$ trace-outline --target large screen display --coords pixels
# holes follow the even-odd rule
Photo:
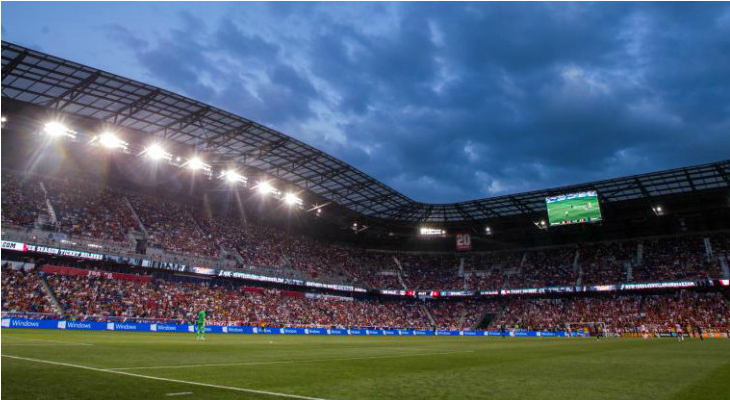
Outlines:
[[[602,221],[596,190],[549,197],[546,198],[549,224],[551,226]]]

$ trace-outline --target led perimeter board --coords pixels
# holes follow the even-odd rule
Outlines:
[[[597,194],[596,190],[548,197],[547,196],[546,201],[549,223],[550,226],[564,225],[580,223],[598,222],[602,220]]]

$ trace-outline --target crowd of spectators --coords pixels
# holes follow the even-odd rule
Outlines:
[[[613,331],[629,331],[641,326],[668,329],[678,324],[682,326],[725,327],[730,326],[730,307],[727,299],[717,292],[706,293],[683,291],[673,294],[649,295],[624,295],[593,297],[582,297],[539,299],[518,298],[509,300],[495,324],[512,328],[545,329],[562,329],[571,326],[592,325],[600,322]]]
[[[57,216],[57,227],[64,232],[96,239],[110,240],[116,242],[128,242],[127,235],[129,231],[138,231],[139,229],[136,219],[129,208],[125,203],[123,194],[111,188],[63,180],[48,179],[44,181],[50,201]]]
[[[152,245],[174,253],[186,253],[199,256],[218,257],[218,252],[213,240],[209,236],[204,234],[192,217],[192,209],[185,205],[164,199],[135,194],[128,194],[128,198],[146,230],[148,235],[148,243]]]
[[[643,241],[643,255],[641,263],[633,267],[632,274],[632,281],[655,281],[696,279],[707,278],[718,278],[722,276],[720,265],[716,258],[708,259],[705,249],[702,236],[689,236],[685,237],[666,238]]]
[[[238,217],[222,216],[182,202],[121,191],[67,178],[62,179],[12,174],[4,171],[2,185],[2,224],[29,225],[36,221],[39,215],[48,211],[46,200],[52,205],[57,217],[57,228],[66,233],[119,242],[125,241],[129,231],[140,230],[147,232],[148,245],[180,256],[189,255],[218,261],[222,250],[233,252],[239,267],[256,267],[294,271],[307,279],[345,283],[377,289],[418,290],[491,290],[545,286],[717,278],[723,277],[718,255],[728,252],[730,236],[726,233],[591,244],[575,246],[468,254],[389,253],[345,248],[312,237],[286,231]],[[709,237],[713,251],[712,257],[705,249],[704,237]]]
[[[10,268],[2,268],[2,310],[13,312],[48,313],[54,313],[53,308],[42,286],[42,278],[34,271],[17,270]]]
[[[485,329],[479,324],[485,314],[492,314],[495,318],[490,327],[502,326],[529,329],[555,329],[599,323],[614,331],[627,331],[643,326],[662,329],[676,326],[730,327],[730,308],[727,300],[720,292],[681,291],[671,294],[641,295],[608,295],[589,297],[477,299],[420,301],[412,299],[392,300],[313,295],[290,291],[242,286],[227,281],[190,279],[186,280],[170,277],[141,280],[112,279],[106,276],[67,276],[4,268],[2,275],[2,310],[11,312],[54,313],[53,307],[43,287],[44,278],[69,319],[122,318],[190,322],[198,311],[207,310],[211,324],[298,327],[349,327],[448,329]]]
[[[2,224],[18,226],[26,226],[33,225],[41,214],[47,214],[47,207],[45,201],[45,196],[38,180],[30,177],[18,176],[14,174],[3,171],[2,176],[2,194],[1,199],[2,209],[1,213],[2,217]]]

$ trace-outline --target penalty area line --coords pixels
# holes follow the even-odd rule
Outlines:
[[[75,364],[32,358],[2,354],[1,357],[26,361],[66,367],[120,375],[160,381],[176,383],[225,390],[270,396],[308,400],[327,400],[329,399],[292,394],[253,389],[220,385],[198,382],[151,376],[134,373],[126,372]]]

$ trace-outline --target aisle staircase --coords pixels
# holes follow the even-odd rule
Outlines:
[[[53,307],[55,312],[60,315],[64,315],[64,310],[56,296],[44,277],[41,274],[41,280],[43,288],[47,298]]]

